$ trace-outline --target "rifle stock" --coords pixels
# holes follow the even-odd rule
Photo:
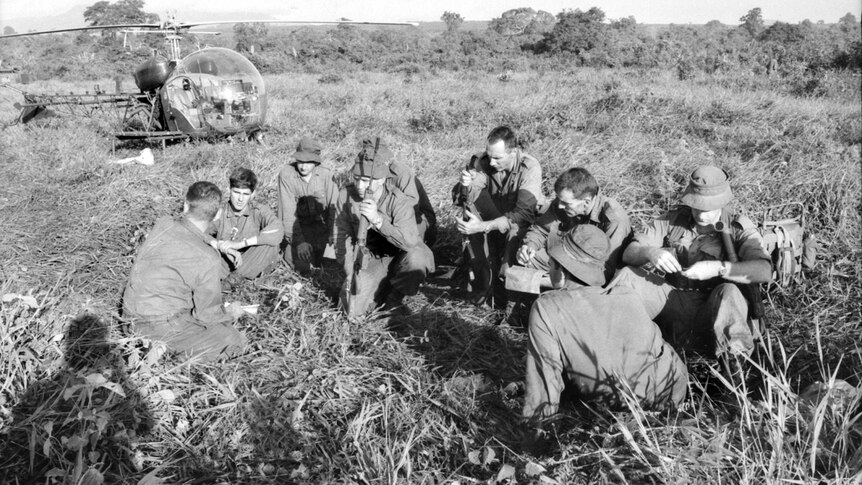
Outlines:
[[[360,214],[359,217],[359,226],[357,232],[354,259],[353,273],[351,279],[349,295],[353,296],[359,295],[359,275],[361,271],[367,268],[368,250],[366,245],[369,222],[367,218]],[[371,178],[363,196],[363,201],[373,200],[374,196],[370,186],[373,181],[374,166],[379,148],[380,138],[375,139],[374,152],[371,158],[371,164],[368,174]],[[363,166],[367,159],[366,157],[363,161]],[[351,301],[351,308],[353,306]]]

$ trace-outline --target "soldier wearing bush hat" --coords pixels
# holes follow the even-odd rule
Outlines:
[[[643,302],[650,317],[655,320],[676,347],[707,355],[751,355],[758,332],[748,319],[750,306],[737,284],[762,283],[771,280],[771,261],[761,244],[761,237],[755,225],[749,218],[734,211],[729,204],[732,198],[729,175],[716,166],[704,165],[691,172],[680,205],[652,221],[643,233],[638,234],[623,254],[623,261],[631,266],[620,271],[609,286],[634,289]],[[647,272],[651,266],[656,272]]]
[[[622,379],[645,407],[661,408],[677,406],[685,396],[687,387],[687,370],[672,348],[662,339],[660,329],[650,320],[633,290],[625,290],[609,296],[601,287],[605,282],[604,264],[610,252],[611,242],[603,231],[592,225],[580,225],[568,232],[550,235],[548,251],[552,280],[557,290],[541,294],[531,308],[529,320],[529,348],[527,356],[525,401],[522,415],[533,434],[525,437],[527,442],[537,439],[542,432],[538,421],[557,412],[565,379],[579,399],[620,407],[624,402],[618,380]]]
[[[322,165],[321,145],[311,137],[305,136],[300,139],[288,162],[280,171],[278,177],[278,190],[279,194],[278,209],[284,227],[283,258],[288,265],[301,273],[309,271],[312,266],[320,266],[323,254],[331,234],[334,217],[334,206],[338,193],[338,186],[334,181],[330,170]]]
[[[411,199],[387,182],[390,172],[389,165],[393,157],[392,152],[384,148],[378,139],[372,145],[364,144],[351,171],[354,180],[339,192],[333,236],[336,258],[344,267],[346,274],[345,284],[341,294],[342,306],[348,316],[360,316],[381,303],[389,310],[400,312],[408,310],[403,304],[403,297],[415,295],[428,274],[434,270],[434,255],[420,236]],[[365,259],[358,269],[356,263],[358,256]],[[367,228],[367,232],[362,235],[362,228]],[[359,224],[364,219],[366,224]]]

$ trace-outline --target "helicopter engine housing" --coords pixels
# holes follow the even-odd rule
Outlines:
[[[169,60],[161,56],[154,56],[135,67],[134,75],[135,83],[142,92],[148,92],[156,90],[164,84],[170,76],[172,69]]]

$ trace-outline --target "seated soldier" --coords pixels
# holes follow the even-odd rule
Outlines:
[[[420,238],[412,205],[407,197],[384,183],[390,171],[385,161],[374,160],[375,153],[363,150],[352,170],[354,182],[341,189],[336,207],[336,219],[333,238],[337,260],[343,264],[347,277],[341,293],[341,302],[347,316],[358,316],[381,304],[393,311],[406,311],[402,304],[403,297],[415,295],[428,274],[434,270],[434,255]],[[357,268],[357,257],[361,259]]]
[[[142,336],[165,343],[169,349],[205,361],[240,354],[247,339],[231,325],[243,312],[236,302],[227,307],[223,305],[220,287],[220,256],[206,241],[210,238],[203,233],[220,214],[221,191],[211,182],[196,182],[189,187],[182,217],[176,220],[165,218],[158,220],[145,241],[138,250],[123,297],[123,311],[134,332]]]
[[[505,273],[508,266],[515,263],[515,253],[520,246],[523,236],[535,219],[536,206],[544,201],[541,189],[541,168],[538,161],[517,147],[517,139],[513,130],[505,126],[500,126],[489,132],[485,151],[474,155],[461,175],[460,181],[453,189],[454,199],[465,209],[464,216],[456,221],[456,229],[469,239],[470,266],[474,279],[470,282],[477,304],[492,304],[497,308],[505,308],[508,301],[504,283]]]
[[[648,272],[644,269],[628,267],[621,270],[609,285],[612,293],[621,288],[631,288],[638,294],[649,316],[661,327],[666,339],[677,348],[708,355],[738,354],[751,355],[758,331],[748,320],[749,304],[736,284],[761,283],[771,281],[771,260],[761,245],[761,237],[752,221],[729,207],[732,196],[728,175],[722,169],[712,166],[702,166],[692,172],[680,206],[651,221],[644,234],[638,234],[623,254],[623,261],[633,267],[649,263],[663,275]]]
[[[427,246],[431,247],[436,240],[437,229],[436,224],[436,215],[425,190],[419,179],[414,174],[412,169],[404,163],[396,159],[394,155],[380,138],[364,139],[362,150],[373,153],[376,147],[378,161],[385,161],[389,167],[389,173],[386,179],[386,185],[392,190],[396,189],[402,192],[409,200],[414,209],[418,230],[420,235]]]
[[[334,218],[334,208],[338,195],[338,187],[332,177],[332,172],[327,168],[322,166],[321,149],[320,145],[310,137],[303,137],[300,141],[290,163],[281,169],[278,176],[279,206],[278,210],[284,229],[283,257],[288,266],[302,273],[308,272],[312,266],[321,266],[324,251],[331,235]]]
[[[222,283],[226,290],[246,279],[252,279],[272,271],[279,262],[278,248],[283,238],[283,227],[280,220],[275,216],[269,207],[254,202],[257,177],[252,171],[244,168],[237,168],[229,176],[229,200],[224,203],[222,209],[223,216],[215,223],[216,230],[217,248],[223,253],[229,250],[237,250],[241,255],[240,259],[223,258],[222,276],[226,277]]]
[[[605,265],[605,275],[607,279],[612,278],[621,261],[622,253],[632,234],[629,218],[624,208],[615,200],[599,193],[599,188],[595,179],[586,169],[578,167],[563,172],[557,179],[554,186],[556,196],[545,213],[540,216],[527,233],[517,255],[519,265],[548,272],[549,262],[546,248],[549,234],[559,231],[566,232],[581,224],[590,224],[599,227],[610,239],[610,252]]]
[[[574,230],[549,240],[548,259],[551,279],[556,290],[540,295],[533,305],[529,319],[529,345],[526,368],[526,391],[522,416],[532,433],[525,436],[525,447],[541,446],[543,435],[540,421],[557,413],[560,401],[560,395],[567,380],[578,399],[617,408],[625,404],[621,393],[629,389],[643,407],[650,408],[677,407],[686,396],[688,377],[686,368],[671,346],[662,340],[661,332],[646,314],[636,295],[630,290],[608,295],[600,287],[605,281],[605,262],[610,250],[609,238],[599,229],[591,225],[577,225]]]

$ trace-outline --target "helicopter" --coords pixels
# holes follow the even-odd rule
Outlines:
[[[98,111],[113,110],[119,129],[110,133],[116,140],[136,140],[161,141],[163,148],[167,140],[239,136],[261,141],[267,110],[267,95],[264,81],[259,71],[244,55],[230,49],[219,47],[202,47],[183,58],[180,51],[180,40],[191,28],[208,25],[247,23],[272,23],[306,25],[419,25],[411,22],[377,22],[342,20],[336,21],[291,21],[269,20],[178,22],[172,14],[164,22],[92,26],[4,35],[0,35],[0,39],[76,31],[119,29],[123,33],[156,33],[165,35],[167,57],[154,51],[152,56],[134,69],[133,76],[138,92],[106,93],[97,86],[94,93],[50,94],[30,93],[6,84],[0,85],[23,94],[24,103],[14,103],[20,111],[16,122],[26,123],[43,115],[49,107],[62,108],[69,114],[89,116]],[[193,31],[195,35],[219,33]]]

